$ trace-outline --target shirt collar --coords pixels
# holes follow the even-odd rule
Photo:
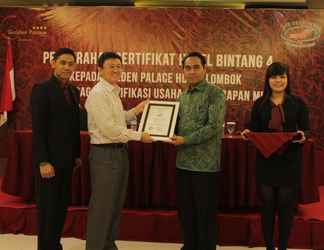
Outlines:
[[[57,85],[61,88],[63,89],[67,87],[68,87],[69,83],[69,82],[64,83],[64,82],[59,79],[54,73],[52,77],[52,78]]]
[[[102,88],[109,92],[115,93],[115,94],[119,95],[120,91],[121,90],[119,86],[115,86],[111,84],[107,81],[104,79],[100,77],[100,79],[99,83]]]
[[[206,80],[205,79],[201,81],[198,83],[198,84],[191,88],[188,88],[187,92],[200,91],[202,91],[206,88],[207,84]]]

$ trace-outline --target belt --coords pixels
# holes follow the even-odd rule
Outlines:
[[[91,144],[91,146],[106,148],[122,148],[127,147],[127,144],[125,143],[109,143],[105,144]]]

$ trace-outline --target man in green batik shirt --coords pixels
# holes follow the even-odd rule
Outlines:
[[[179,115],[177,123],[176,134],[172,139],[172,144],[177,145],[176,178],[177,203],[180,222],[182,228],[184,245],[181,250],[216,250],[216,224],[217,198],[217,174],[220,170],[220,154],[221,148],[222,126],[224,122],[225,104],[225,99],[223,91],[217,87],[208,83],[205,79],[206,71],[206,60],[204,56],[197,52],[191,52],[183,58],[182,63],[184,74],[188,87],[180,97],[180,104]]]

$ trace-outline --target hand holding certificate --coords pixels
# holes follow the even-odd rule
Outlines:
[[[149,133],[153,139],[163,141],[169,141],[171,136],[173,136],[177,118],[179,107],[179,102],[153,101],[148,101],[150,102],[146,105],[140,122],[139,131]]]

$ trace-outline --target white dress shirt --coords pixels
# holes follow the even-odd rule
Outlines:
[[[88,116],[88,128],[90,135],[90,140],[91,144],[123,143],[125,143],[131,140],[141,140],[141,133],[127,128],[126,120],[127,121],[135,118],[135,112],[134,108],[128,111],[124,111],[122,103],[119,95],[120,91],[120,87],[112,85],[100,77],[100,81],[92,88],[86,101],[85,106]]]

